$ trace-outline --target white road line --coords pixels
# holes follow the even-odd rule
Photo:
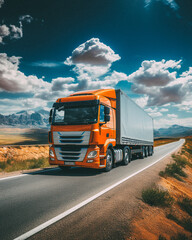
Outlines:
[[[56,222],[60,220],[74,212],[84,206],[91,202],[102,195],[119,185],[127,180],[141,172],[155,164],[170,154],[175,151],[182,146],[185,141],[183,141],[177,147],[170,152],[166,154],[162,157],[146,167],[123,179],[114,184],[107,188],[101,191],[93,196],[82,202],[73,207],[66,211],[53,218],[42,224],[33,229],[14,239],[15,240],[24,240],[30,237]]]
[[[45,172],[50,171],[54,171],[60,169],[58,167],[56,168],[46,169],[44,170],[40,170],[33,172],[26,173],[19,175],[12,176],[3,178],[0,178],[0,181],[7,180],[11,179],[24,177],[29,175]]]

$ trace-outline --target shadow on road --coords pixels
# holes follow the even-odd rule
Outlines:
[[[85,177],[83,176],[95,176],[103,173],[103,170],[101,169],[92,169],[88,168],[72,167],[71,169],[63,170],[62,170],[58,168],[45,169],[43,170],[27,173],[23,173],[29,175],[38,175],[55,176],[75,176],[73,177],[79,176]]]
[[[76,177],[83,176],[81,177],[90,176],[97,176],[95,175],[105,174],[104,170],[102,169],[93,169],[89,168],[73,167],[69,168],[71,169],[62,170],[58,167],[59,168],[55,167],[57,168],[46,168],[42,170],[32,172],[28,173],[24,173],[22,174],[33,175],[38,175],[55,176],[71,176]],[[133,156],[132,159],[132,161],[139,160],[137,161],[142,160],[137,157],[138,156]],[[118,168],[122,166],[123,167],[121,162],[119,163],[117,163],[116,166]]]

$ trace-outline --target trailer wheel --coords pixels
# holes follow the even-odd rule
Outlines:
[[[128,147],[125,147],[123,150],[123,165],[128,165],[128,164],[131,160],[130,155],[130,151]]]
[[[145,158],[145,147],[142,147],[142,152],[140,154],[140,158],[143,159]]]
[[[153,154],[153,147],[151,146],[149,146],[149,156],[152,156]]]
[[[107,149],[106,158],[106,163],[105,172],[109,172],[112,168],[113,164],[113,154],[111,149]]]
[[[145,148],[145,157],[148,157],[149,155],[149,149],[147,145]]]
[[[69,166],[59,166],[60,169],[64,171],[67,171],[71,169],[71,167]]]

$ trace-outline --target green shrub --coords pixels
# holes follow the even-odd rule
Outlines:
[[[184,158],[179,155],[175,155],[173,156],[172,156],[174,160],[177,164],[178,165],[182,167],[182,168],[186,168],[185,167],[188,163],[188,161]]]
[[[186,198],[185,198],[180,202],[179,200],[178,203],[179,205],[182,209],[183,210],[187,212],[191,217],[192,215],[192,199]]]
[[[168,164],[165,169],[165,171],[162,171],[158,174],[162,177],[167,177],[165,176],[173,177],[180,181],[184,181],[180,178],[183,177],[187,177],[187,174],[182,170],[182,166],[177,163],[171,163],[173,164]],[[183,165],[183,162],[182,163]]]
[[[169,194],[167,191],[163,191],[157,188],[149,188],[142,191],[142,200],[146,203],[152,206],[169,206],[173,203],[173,199]]]

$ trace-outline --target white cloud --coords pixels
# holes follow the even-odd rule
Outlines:
[[[179,116],[175,114],[167,114],[167,117],[172,118],[177,118]]]
[[[148,7],[151,3],[156,1],[160,1],[171,8],[176,11],[179,9],[179,5],[174,1],[176,0],[145,0],[145,7]]]
[[[14,25],[12,24],[8,26],[4,24],[2,25],[0,25],[0,43],[3,44],[4,42],[3,43],[4,38],[7,39],[19,39],[23,37],[23,28],[22,24],[23,22],[30,23],[34,19],[29,15],[22,15],[24,16],[20,16],[19,21],[19,26]],[[0,0],[0,8],[3,1]]]
[[[6,53],[1,53],[0,56],[0,90],[10,92],[34,92],[38,90],[39,89],[44,88],[50,85],[49,83],[37,78],[36,76],[31,75],[27,76],[19,70],[19,61],[21,57],[11,56],[13,57],[8,57]]]
[[[150,116],[154,118],[161,117],[162,115],[162,113],[158,112],[153,112],[148,114],[150,115]]]
[[[168,109],[164,108],[162,108],[158,111],[163,112],[168,112]]]
[[[19,27],[18,27],[14,25],[7,26],[4,24],[0,26],[0,42],[2,45],[4,38],[16,39],[19,39],[23,37],[23,31],[21,22]]]
[[[1,114],[5,114],[7,115],[21,111],[26,110],[38,108],[46,108],[47,104],[47,101],[42,100],[40,101],[36,98],[29,98],[25,99],[21,98],[17,99],[10,99],[6,98],[4,99],[0,99],[0,104]],[[19,101],[19,105],[18,103]]]
[[[53,79],[52,82],[52,91],[60,91],[68,89],[74,85],[74,83],[73,85],[75,79],[71,77],[66,78],[58,77],[60,78]],[[75,85],[76,87],[76,84]]]
[[[33,17],[29,15],[23,15],[19,17],[19,20],[22,22],[31,23],[33,21]]]
[[[130,75],[129,76],[128,80],[135,83],[140,84],[147,87],[158,86],[164,86],[173,81],[176,79],[176,72],[174,72],[170,73],[168,69],[170,68],[173,69],[178,69],[181,67],[180,62],[181,64],[181,60],[177,61],[172,61],[174,60],[165,61],[164,58],[162,61],[158,62],[154,61],[156,60],[147,61],[147,60],[142,62],[141,67],[135,72]]]
[[[154,119],[154,128],[156,129],[164,127],[169,127],[175,124],[183,126],[192,127],[192,117],[188,118],[168,118],[168,119],[166,118]]]
[[[110,47],[104,44],[97,38],[93,38],[89,40],[79,46],[75,49],[73,50],[72,55],[66,59],[65,64],[70,65],[76,65],[78,64],[98,66],[109,66],[114,62],[118,60],[120,60],[120,56],[113,51]]]
[[[128,76],[128,80],[133,83],[132,88],[133,92],[139,94],[143,94],[144,96],[148,96],[147,106],[161,106],[170,103],[175,103],[179,104],[186,99],[188,95],[191,95],[192,87],[192,80],[191,69],[183,74],[178,78],[176,78],[177,71],[170,72],[174,69],[179,70],[181,67],[181,60],[177,61],[171,60],[167,61],[163,60],[159,62],[153,61],[143,61],[140,68],[135,72]]]
[[[4,2],[4,0],[0,0],[0,8],[1,8]]]
[[[9,27],[8,27],[4,24],[0,26],[0,43],[3,43],[3,38],[4,38],[10,35],[10,31]]]
[[[58,67],[63,65],[63,62],[59,62],[53,61],[54,62],[48,61],[36,61],[38,62],[33,62],[30,64],[31,66],[40,67],[51,68]]]
[[[20,27],[18,27],[14,25],[10,25],[10,38],[13,39],[19,39],[23,37],[23,32],[22,25],[20,22]]]
[[[146,96],[144,97],[140,97],[136,99],[132,99],[142,108],[146,107],[148,101],[148,97]]]

